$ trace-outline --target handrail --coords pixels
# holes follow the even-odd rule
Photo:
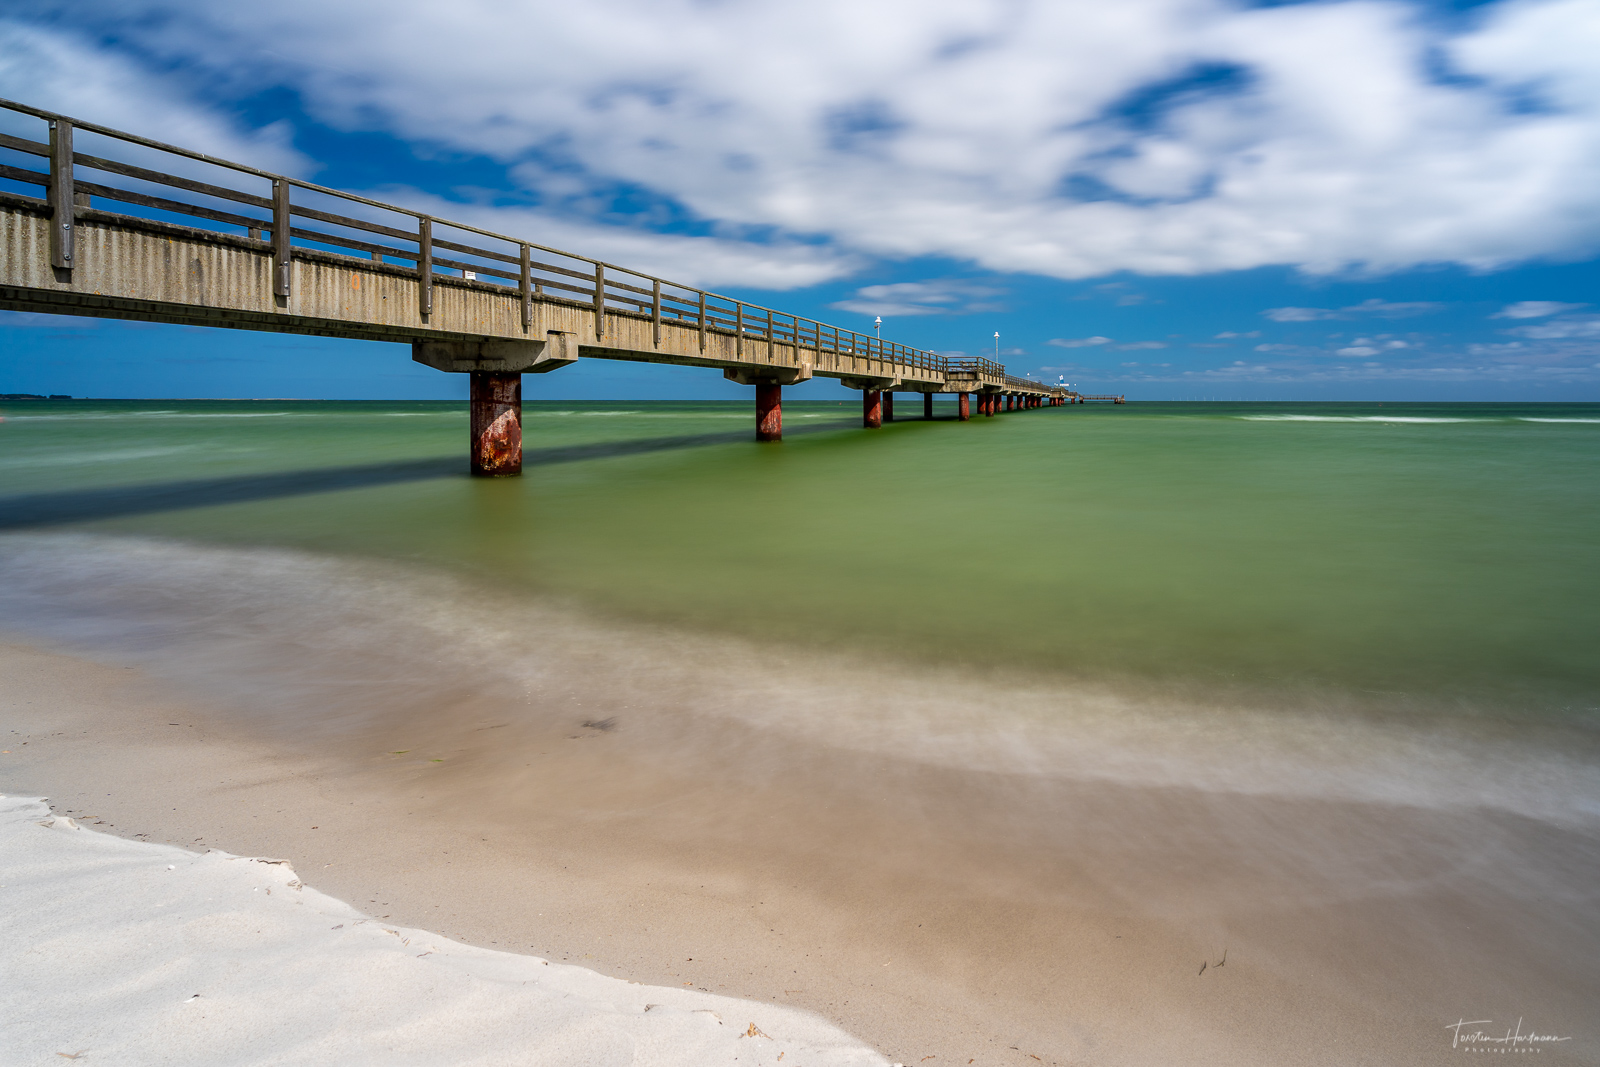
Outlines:
[[[735,336],[740,353],[751,343],[813,349],[818,353],[978,379],[984,384],[1050,389],[1041,383],[1006,375],[1004,365],[985,359],[954,359],[666,279],[604,261],[246,165],[2,98],[0,108],[50,123],[49,144],[0,133],[0,148],[49,160],[50,173],[0,164],[0,178],[46,186],[48,201],[63,212],[64,223],[52,229],[52,239],[62,266],[70,265],[73,217],[89,196],[246,229],[249,238],[271,244],[279,264],[277,292],[288,296],[290,249],[295,243],[358,252],[378,262],[393,258],[422,277],[421,310],[430,314],[436,267],[503,280],[522,290],[524,323],[528,322],[530,299],[563,301],[594,308],[597,333],[604,335],[606,315],[617,312],[651,317],[658,331],[663,321],[700,329],[702,351],[707,330]],[[72,150],[74,129],[270,182],[270,195],[243,191]],[[291,202],[290,190],[314,193],[416,221],[413,229],[404,229]],[[104,183],[72,182],[72,169],[79,167],[225,203],[227,207],[188,203]],[[433,236],[435,226],[507,243],[509,251],[482,248]],[[435,256],[436,248],[487,261],[481,264]],[[338,229],[403,242],[401,247],[345,235]],[[323,224],[313,231],[292,224],[293,216]],[[614,272],[643,285],[608,276]]]

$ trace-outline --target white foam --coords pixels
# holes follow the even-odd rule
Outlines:
[[[297,739],[374,732],[400,716],[482,695],[534,726],[568,705],[534,695],[582,694],[585,702],[629,710],[630,724],[669,732],[684,723],[732,720],[826,746],[992,773],[1184,787],[1224,793],[1333,797],[1367,802],[1499,808],[1558,822],[1588,824],[1600,817],[1600,778],[1586,753],[1547,741],[1533,727],[1514,737],[1482,738],[1462,723],[1344,712],[1337,693],[1321,706],[1237,707],[1208,694],[1043,678],[1000,685],[957,668],[938,669],[690,632],[631,627],[509,591],[498,592],[430,571],[266,549],[242,549],[56,532],[0,536],[0,625],[134,663],[248,711],[251,726]]]
[[[1552,418],[1530,417],[1518,417],[1518,421],[1537,423],[1566,423],[1595,424],[1600,423],[1600,418]]]
[[[1247,421],[1292,422],[1361,423],[1441,424],[1498,421],[1494,419],[1482,419],[1447,417],[1395,416],[1378,415],[1372,416],[1337,416],[1282,414],[1242,415],[1234,417]]]
[[[130,419],[217,419],[240,418],[273,418],[284,417],[307,418],[319,417],[324,413],[312,412],[183,412],[167,410],[102,412],[85,412],[44,415],[11,415],[6,417],[6,421],[23,422],[50,421],[112,421]]]
[[[807,1012],[696,991],[640,985],[541,958],[466,946],[435,934],[383,922],[302,884],[288,863],[136,842],[85,830],[34,798],[0,797],[0,896],[5,931],[0,938],[0,1060],[15,1064],[55,1062],[58,1055],[106,1064],[214,1067],[266,1064],[339,1064],[348,1067],[443,1067],[532,1063],[617,1067],[750,1065],[887,1067],[887,1060],[827,1021]]]
[[[0,469],[31,469],[41,467],[87,465],[139,460],[196,451],[201,447],[197,445],[177,446],[60,454],[34,455],[0,461]]]

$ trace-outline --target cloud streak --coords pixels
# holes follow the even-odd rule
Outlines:
[[[339,4],[284,0],[267,5],[135,0],[96,9],[43,0],[8,28],[0,82],[11,95],[191,142],[265,156],[288,151],[279,132],[242,133],[226,114],[197,104],[289,88],[323,124],[495,159],[541,203],[586,204],[615,187],[633,188],[737,241],[750,232],[792,237],[780,259],[821,243],[839,258],[939,256],[994,269],[1082,279],[1118,271],[1183,275],[1287,264],[1310,272],[1387,271],[1436,262],[1487,270],[1535,258],[1584,256],[1600,248],[1600,23],[1589,0],[1511,0],[1479,8],[1465,25],[1423,18],[1413,5],[1383,0],[1247,7],[1215,0],[888,0],[865,8],[851,0],[717,4],[597,0],[584,4],[348,0]]]

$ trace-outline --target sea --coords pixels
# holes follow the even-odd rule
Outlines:
[[[634,736],[635,752],[725,780],[825,782],[868,805],[885,780],[913,793],[930,781],[1001,782],[972,805],[988,834],[1129,873],[1124,905],[1169,917],[1292,897],[1312,883],[1342,901],[1411,892],[1482,844],[1488,898],[1549,916],[1515,974],[1549,979],[1545,1006],[1594,995],[1600,828],[1600,404],[1146,403],[1072,405],[956,421],[951,402],[868,431],[854,402],[787,400],[783,441],[757,444],[748,402],[526,402],[522,477],[478,480],[466,474],[467,408],[458,402],[154,401],[47,400],[0,403],[0,635],[145,669],[284,745],[472,764],[471,780],[515,793],[517,750],[560,730]],[[1069,818],[1094,784],[1243,803],[1394,813],[1461,820],[1376,846],[1365,814],[1358,833],[1250,820],[1191,828],[1227,845],[1239,868],[1183,882],[1155,876],[1134,843],[1151,829],[1100,810],[1093,835]],[[488,720],[512,725],[488,748],[472,739]]]

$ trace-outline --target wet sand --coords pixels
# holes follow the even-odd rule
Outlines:
[[[822,1014],[899,1063],[1281,1064],[1447,1062],[1457,1019],[1527,1024],[1572,1039],[1540,1048],[1540,1063],[1600,1063],[1594,1004],[1600,988],[1600,841],[1593,828],[1469,806],[1424,807],[968,770],[833,746],[727,719],[673,732],[604,702],[565,714],[516,718],[491,695],[404,714],[380,732],[307,727],[302,738],[253,729],[191,694],[165,689],[139,671],[14,644],[0,650],[6,746],[0,776],[5,792],[48,795],[55,810],[125,837],[290,859],[307,884],[389,921],[481,945],[578,963],[609,975],[803,1007]]]

